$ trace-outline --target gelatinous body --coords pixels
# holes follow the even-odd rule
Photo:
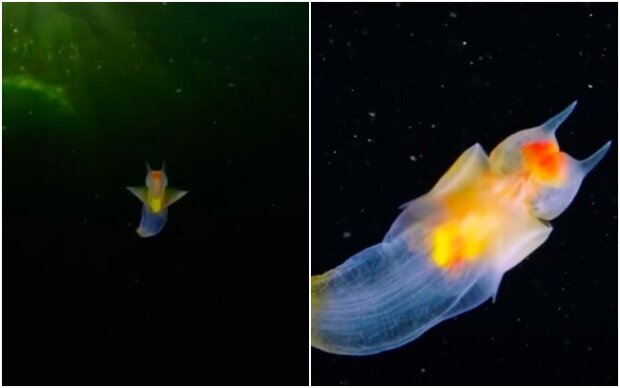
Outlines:
[[[165,166],[160,170],[152,170],[147,162],[147,167],[146,186],[142,187],[127,187],[128,190],[143,202],[140,224],[136,231],[138,235],[145,238],[157,235],[163,228],[167,220],[168,208],[171,204],[177,201],[188,192],[167,187],[167,177],[165,173]]]
[[[474,308],[496,295],[502,276],[540,246],[553,230],[548,221],[560,215],[572,202],[584,177],[603,157],[610,146],[609,142],[587,159],[579,161],[560,151],[554,132],[575,108],[574,103],[540,126],[517,132],[500,143],[488,156],[478,143],[466,150],[428,193],[406,204],[381,243],[361,251],[336,268],[311,278],[312,306],[312,346],[331,353],[354,355],[367,355],[399,347],[415,339],[438,323]]]

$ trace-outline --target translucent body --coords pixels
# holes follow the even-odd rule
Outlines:
[[[312,345],[327,352],[352,355],[372,354],[401,346],[415,339],[440,322],[472,309],[495,296],[504,273],[519,263],[546,240],[552,229],[547,221],[560,214],[571,202],[585,176],[606,153],[609,143],[587,160],[580,162],[559,151],[554,135],[555,130],[574,108],[574,104],[541,126],[519,132],[506,139],[488,156],[478,144],[466,150],[429,193],[407,204],[386,235],[383,242],[362,251],[331,271],[312,278]]]
[[[168,215],[168,207],[188,193],[185,191],[166,187],[168,182],[164,167],[160,170],[152,170],[147,162],[147,174],[145,182],[146,186],[140,187],[127,187],[128,190],[143,202],[140,224],[136,231],[139,236],[145,238],[154,236],[161,232],[166,223]]]
[[[139,236],[145,238],[154,236],[161,232],[165,225],[167,220],[168,211],[165,209],[159,212],[154,212],[150,210],[148,205],[144,204],[142,210],[140,222],[139,226],[136,231]]]

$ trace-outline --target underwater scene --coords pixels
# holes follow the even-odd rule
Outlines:
[[[231,384],[308,385],[308,243],[309,4],[292,3],[2,3],[2,19],[3,287],[3,383],[10,385],[194,385]]]
[[[617,169],[618,122],[617,79],[617,4],[335,4],[313,3],[311,10],[311,189],[312,193],[311,286],[311,383],[322,385],[617,385],[618,340]]]

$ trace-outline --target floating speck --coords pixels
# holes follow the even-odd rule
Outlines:
[[[593,89],[593,85],[592,84],[588,84],[588,88],[591,89]]]
[[[589,13],[589,15],[588,15],[590,18],[593,17],[593,13]]]
[[[174,59],[173,58],[169,58],[168,62],[171,64],[174,63]]]
[[[218,121],[213,121],[213,125],[218,125]]]
[[[421,368],[420,371],[422,374],[426,373],[426,368]]]
[[[399,2],[398,2],[394,5],[398,8],[401,7],[401,3]]]
[[[409,159],[414,162],[417,161],[417,157],[414,155],[410,155]]]
[[[431,126],[432,129],[435,129],[436,128],[436,124],[432,123]]]
[[[373,139],[371,138],[367,138],[367,142],[370,143],[374,142],[373,141]]]
[[[467,41],[462,41],[462,45],[465,46],[467,46]]]
[[[13,31],[13,33],[17,34],[19,31],[19,29],[18,28],[14,28]]]
[[[181,93],[182,92],[182,88],[178,88],[175,90],[177,94]]]
[[[444,89],[445,87],[445,85],[444,84],[440,84],[440,88]]]
[[[205,44],[203,43],[207,43],[207,38],[205,37],[202,38],[202,43]]]
[[[344,233],[343,231],[342,237],[345,239],[347,239],[351,237],[352,233],[349,231],[345,231]]]
[[[450,18],[457,18],[457,14],[454,12],[450,12],[449,15]]]
[[[374,119],[376,116],[376,112],[368,112],[369,117],[372,119]]]
[[[30,109],[28,112],[28,115],[32,115],[33,113],[32,109],[31,111]]]
[[[473,61],[469,61],[469,65],[472,66],[474,65],[474,62]]]
[[[228,83],[228,87],[230,88],[234,88],[235,87],[235,83]]]

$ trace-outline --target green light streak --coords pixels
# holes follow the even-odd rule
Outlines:
[[[71,110],[72,108],[67,98],[64,87],[55,85],[47,84],[26,76],[14,76],[2,80],[3,98],[10,98],[13,90],[32,92],[40,95],[64,108]]]

